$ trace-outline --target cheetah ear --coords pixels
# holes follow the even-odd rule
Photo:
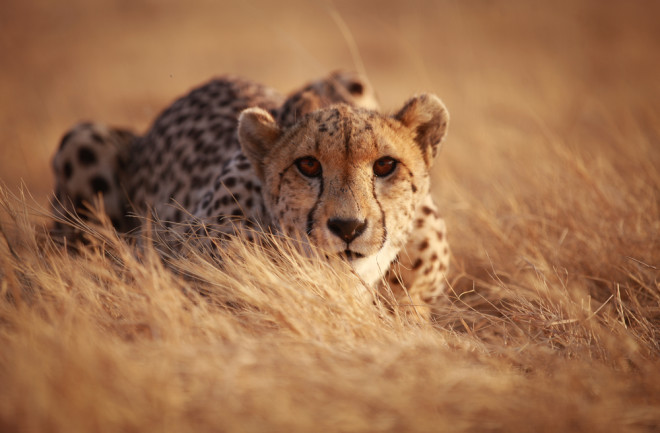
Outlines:
[[[254,107],[245,110],[240,114],[238,128],[238,137],[244,154],[250,161],[259,179],[263,180],[263,161],[272,147],[281,135],[281,130],[273,118],[270,113],[260,108]]]
[[[432,94],[422,94],[411,99],[404,105],[394,117],[413,132],[415,141],[422,151],[426,164],[430,167],[437,154],[441,143],[446,134],[449,119],[449,115],[447,109],[439,98]]]

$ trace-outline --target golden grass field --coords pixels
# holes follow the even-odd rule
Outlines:
[[[281,2],[6,0],[0,4],[0,200],[0,432],[407,432],[660,432],[660,170],[660,4],[656,2],[558,1]],[[428,325],[416,325],[378,305],[366,305],[352,296],[352,276],[286,250],[261,250],[237,240],[227,249],[223,271],[195,253],[163,262],[151,248],[138,252],[105,228],[95,232],[93,245],[77,254],[63,252],[42,236],[52,182],[49,165],[62,133],[78,120],[92,119],[143,131],[166,104],[199,83],[223,72],[242,75],[286,91],[337,68],[362,70],[369,76],[386,110],[394,110],[415,92],[431,91],[443,98],[452,116],[450,132],[434,171],[434,195],[447,220],[452,248],[451,294]]]

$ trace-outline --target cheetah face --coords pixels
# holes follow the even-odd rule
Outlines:
[[[265,203],[272,220],[284,233],[294,236],[305,235],[326,254],[339,256],[347,260],[358,274],[369,284],[374,284],[387,269],[409,238],[416,209],[429,190],[429,171],[447,127],[448,115],[443,103],[434,95],[424,95],[411,99],[394,117],[386,117],[372,111],[341,104],[310,112],[290,128],[281,128],[267,112],[256,107],[246,110],[240,115],[239,136],[244,154],[248,157],[262,183]]]

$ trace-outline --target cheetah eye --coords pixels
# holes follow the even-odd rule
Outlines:
[[[304,176],[313,178],[321,175],[322,171],[322,167],[320,162],[316,159],[312,157],[304,157],[295,161],[296,166],[298,169]]]
[[[373,168],[374,174],[378,177],[385,177],[391,174],[397,167],[398,161],[390,157],[384,157],[375,161]]]

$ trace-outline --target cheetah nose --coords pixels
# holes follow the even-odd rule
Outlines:
[[[349,243],[364,232],[367,226],[367,221],[360,221],[356,219],[342,219],[334,218],[328,220],[327,225],[331,232],[346,242]]]

